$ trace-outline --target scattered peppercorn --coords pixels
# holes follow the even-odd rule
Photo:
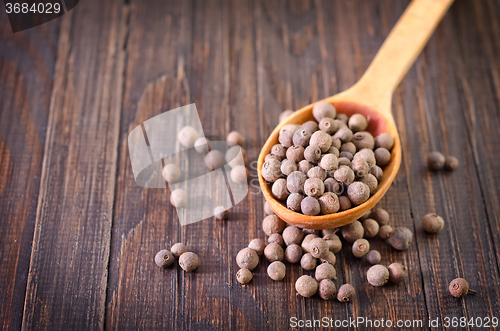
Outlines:
[[[242,268],[246,268],[250,270],[252,270],[258,265],[259,259],[258,254],[252,249],[248,247],[246,247],[239,251],[239,252],[236,257],[236,261],[239,267]]]
[[[336,294],[336,287],[334,283],[329,279],[323,279],[319,284],[319,294],[322,299],[326,300],[330,300],[334,298]]]
[[[288,246],[287,246],[285,250],[285,258],[287,262],[292,263],[297,263],[301,260],[303,252],[302,248],[297,244],[292,244]]]
[[[378,234],[380,238],[384,240],[388,239],[393,230],[393,229],[391,226],[387,225],[382,225],[379,230],[379,232]]]
[[[387,267],[387,268],[389,272],[389,277],[390,281],[394,283],[398,283],[405,280],[407,278],[408,274],[408,273],[406,269],[402,264],[398,263],[392,263],[392,264]]]
[[[303,296],[304,297],[310,297],[314,295],[317,291],[318,289],[318,284],[316,280],[310,276],[306,275],[302,275],[304,276],[299,277],[296,282],[295,284],[295,288],[299,295]]]
[[[257,238],[251,240],[248,246],[249,248],[254,250],[259,256],[262,256],[265,248],[266,246],[266,244],[263,239]]]
[[[384,225],[388,224],[390,220],[390,216],[388,212],[385,209],[381,208],[377,208],[371,211],[370,218],[371,218],[378,222],[379,225]]]
[[[285,229],[286,225],[286,223],[280,218],[276,215],[269,215],[264,218],[262,225],[263,230],[266,235],[269,236],[274,233],[280,233]]]
[[[179,264],[181,268],[185,271],[190,272],[195,270],[199,265],[199,259],[197,255],[195,253],[191,252],[184,252],[179,258]]]
[[[468,283],[465,279],[461,278],[457,278],[453,280],[452,280],[449,285],[449,290],[452,296],[457,297],[455,298],[460,298],[465,296],[470,292],[475,294],[477,292],[472,290],[471,290]]]
[[[364,237],[367,238],[372,238],[376,236],[378,234],[379,230],[379,224],[373,219],[370,218],[363,220],[362,223],[364,230]]]
[[[354,243],[357,240],[363,238],[364,234],[364,229],[362,223],[356,220],[342,227],[341,231],[343,237],[346,241],[350,243]]]
[[[270,263],[271,262],[278,261],[282,261],[284,257],[284,251],[282,247],[279,244],[275,243],[270,243],[265,247],[264,251],[264,255]]]
[[[382,286],[386,284],[388,282],[389,278],[389,273],[388,269],[384,266],[379,264],[376,264],[369,268],[367,272],[367,280],[370,285],[375,286]]]
[[[336,269],[331,264],[327,263],[322,263],[316,267],[315,274],[315,279],[319,282],[324,279],[336,280],[337,278]]]
[[[455,170],[459,165],[459,162],[457,158],[453,156],[446,156],[445,159],[445,169],[451,171]]]
[[[341,250],[342,246],[342,242],[341,242],[339,237],[335,234],[331,234],[326,241],[329,247],[329,250],[334,253],[338,253]]]
[[[286,245],[299,244],[301,243],[304,237],[305,236],[303,231],[299,228],[292,225],[287,227],[283,230],[283,239]]]
[[[300,260],[301,267],[305,270],[314,270],[316,267],[317,263],[317,259],[313,257],[311,253],[305,253]]]
[[[188,148],[193,147],[194,142],[198,139],[199,135],[199,134],[196,129],[190,126],[185,126],[178,132],[177,139],[181,145]]]
[[[217,206],[214,210],[214,214],[216,218],[217,219],[223,221],[227,220],[229,217],[229,211],[225,208],[222,206]]]
[[[320,205],[317,199],[313,197],[307,196],[302,200],[301,205],[301,210],[304,215],[313,216],[315,216],[319,214],[321,210]]]
[[[338,291],[337,296],[338,301],[343,302],[347,302],[351,301],[355,294],[355,290],[353,286],[349,284],[345,284],[341,286]]]
[[[398,250],[407,250],[412,241],[412,237],[413,237],[412,233],[408,228],[404,227],[398,227],[393,230],[389,237],[386,241],[388,243],[394,248]]]
[[[181,189],[175,189],[175,190],[171,192],[170,200],[171,204],[178,208],[184,207],[187,203],[188,199],[187,193],[185,190]]]
[[[367,201],[370,196],[370,191],[369,187],[365,184],[361,182],[357,181],[348,186],[347,191],[348,196],[351,201],[354,205],[359,205]]]
[[[162,268],[166,268],[170,266],[174,261],[174,257],[173,255],[170,251],[166,250],[160,250],[155,256],[155,262],[158,266]]]
[[[184,253],[188,251],[188,249],[185,244],[179,243],[175,243],[171,248],[171,253],[172,253],[174,257],[178,258]]]
[[[246,268],[242,268],[241,270],[240,268],[236,274],[236,277],[238,282],[243,285],[248,283],[252,280],[253,276],[250,270]]]
[[[233,131],[229,133],[226,139],[228,142],[242,146],[245,140],[242,134],[236,131]]]
[[[283,238],[280,234],[276,233],[272,233],[271,236],[268,237],[268,244],[275,243],[281,246],[284,246],[284,242]]]
[[[280,261],[274,261],[268,266],[267,271],[268,274],[270,278],[276,281],[278,281],[282,280],[285,276],[286,272],[286,268],[284,264]]]
[[[334,265],[336,262],[336,258],[335,254],[331,251],[330,250],[325,258],[320,258],[320,263],[326,263],[326,262],[332,265]]]
[[[218,150],[212,150],[206,154],[204,160],[205,164],[208,169],[213,170],[217,169],[221,167],[225,164],[225,156]]]
[[[239,165],[244,166],[247,162],[247,157],[246,152],[243,148],[238,145],[236,145],[229,148],[226,153],[225,156],[226,163],[232,168],[233,168]],[[242,157],[236,157],[241,153]]]
[[[353,243],[352,248],[352,252],[355,257],[360,258],[364,256],[369,252],[370,246],[369,242],[365,239],[358,239]]]
[[[425,231],[433,234],[438,232],[443,229],[444,225],[444,221],[442,217],[441,217],[436,214],[431,213],[426,215],[422,218],[422,225]]]
[[[313,238],[309,244],[309,250],[313,257],[318,258],[323,258],[327,257],[329,251],[329,247],[325,240],[321,238]]]
[[[327,102],[317,102],[313,107],[312,111],[313,117],[317,120],[315,121],[320,122],[323,118],[327,117],[331,118],[335,118],[336,114],[336,110],[334,106],[331,104]]]
[[[174,164],[170,163],[165,165],[162,171],[162,175],[165,180],[170,184],[173,184],[178,182],[181,176],[181,173],[179,167]]]
[[[372,250],[368,252],[367,256],[367,260],[370,264],[374,265],[380,263],[381,259],[381,254],[376,250]]]
[[[272,209],[267,201],[265,201],[264,206],[264,213],[267,217],[267,215],[275,214],[275,213]]]
[[[232,181],[236,183],[241,184],[246,182],[248,177],[248,170],[245,166],[241,165],[237,165],[231,169],[230,176]]]
[[[316,234],[312,233],[308,234],[307,234],[302,241],[301,246],[304,252],[310,252],[310,248],[309,245],[312,240],[319,237]]]
[[[430,170],[442,170],[445,164],[445,157],[439,152],[434,151],[428,154],[427,160],[427,164]]]

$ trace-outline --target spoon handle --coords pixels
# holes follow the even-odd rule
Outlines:
[[[454,0],[413,0],[409,5],[388,36],[365,73],[358,82],[352,87],[350,92],[355,93],[357,98],[362,102],[371,107],[392,117],[390,109],[393,92],[421,52],[438,24]]]

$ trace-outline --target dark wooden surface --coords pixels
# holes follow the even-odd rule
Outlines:
[[[500,1],[457,0],[396,92],[392,103],[403,147],[403,163],[396,180],[380,204],[391,213],[392,224],[411,227],[416,235],[410,250],[397,253],[376,239],[371,246],[381,251],[384,264],[401,260],[411,272],[406,283],[376,288],[366,284],[365,275],[368,265],[352,257],[346,244],[337,257],[338,283],[349,282],[357,289],[356,299],[351,304],[295,297],[294,280],[304,273],[297,265],[289,267],[284,282],[273,282],[266,276],[266,262],[258,266],[250,286],[242,287],[235,281],[235,254],[254,237],[264,238],[260,223],[263,217],[262,195],[253,187],[246,199],[231,210],[231,220],[223,223],[210,219],[182,227],[178,224],[175,209],[168,203],[169,190],[143,189],[134,183],[127,145],[127,134],[143,121],[166,110],[196,102],[206,136],[217,141],[236,129],[245,136],[249,161],[256,161],[260,147],[276,124],[281,110],[298,108],[348,88],[359,79],[409,1],[242,0],[238,1],[110,1],[86,0],[58,20],[12,35],[5,12],[0,10],[0,288],[0,329],[89,330],[98,329],[121,330],[288,330],[290,318],[307,319],[326,317],[342,320],[361,316],[370,319],[410,320],[452,317],[500,317],[500,141],[498,137],[500,124]],[[200,256],[202,266],[189,275],[174,267],[161,272],[153,262],[155,252],[181,240]],[[423,160],[431,149],[458,156],[461,165],[454,173],[428,173]],[[478,294],[458,301],[447,294],[448,283],[458,276],[466,278]],[[446,221],[446,227],[436,236],[425,235],[420,220],[427,212],[438,212]],[[257,177],[254,168],[250,170],[250,182]]]

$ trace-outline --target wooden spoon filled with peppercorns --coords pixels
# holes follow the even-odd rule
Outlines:
[[[357,83],[346,91],[304,107],[284,119],[273,131],[263,147],[258,160],[258,173],[260,185],[267,201],[276,214],[287,222],[299,227],[313,229],[326,229],[340,227],[359,218],[375,206],[391,185],[400,167],[402,151],[398,132],[391,110],[391,104],[393,92],[424,47],[431,35],[451,4],[454,0],[413,0],[393,29],[365,73]]]

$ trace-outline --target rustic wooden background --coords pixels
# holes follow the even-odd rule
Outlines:
[[[131,129],[161,111],[196,102],[208,138],[223,139],[230,130],[239,130],[245,137],[249,161],[254,161],[283,109],[295,109],[348,88],[360,77],[409,1],[396,0],[352,1],[308,0],[281,1],[259,0],[113,1],[87,0],[59,19],[21,33],[11,33],[6,13],[0,9],[0,324],[2,330],[34,329],[45,330],[175,330],[287,330],[292,315],[302,320],[328,316],[339,320],[362,316],[372,319],[429,319],[439,317],[500,317],[500,138],[500,2],[496,0],[457,0],[394,95],[393,109],[402,140],[403,162],[399,174],[381,204],[390,212],[393,224],[413,228],[416,240],[407,252],[395,252],[376,239],[371,245],[382,252],[383,262],[402,261],[411,273],[405,284],[373,288],[364,281],[368,265],[353,258],[346,246],[338,256],[339,283],[351,282],[358,292],[351,304],[295,297],[294,280],[303,273],[298,266],[289,267],[285,281],[273,282],[266,275],[266,262],[257,267],[253,282],[243,289],[235,280],[235,254],[253,237],[264,237],[260,223],[263,217],[262,195],[256,189],[231,211],[231,220],[224,224],[210,219],[180,228],[165,190],[143,189],[134,183],[126,139]],[[178,267],[160,271],[153,262],[155,252],[178,241],[184,242],[201,257],[201,265],[195,273],[185,274]],[[438,150],[457,156],[462,164],[455,173],[427,173],[423,161],[429,150]],[[460,300],[452,298],[446,290],[450,279],[463,276],[479,294]],[[446,221],[446,228],[435,237],[423,234],[420,218],[429,211],[439,213]]]

